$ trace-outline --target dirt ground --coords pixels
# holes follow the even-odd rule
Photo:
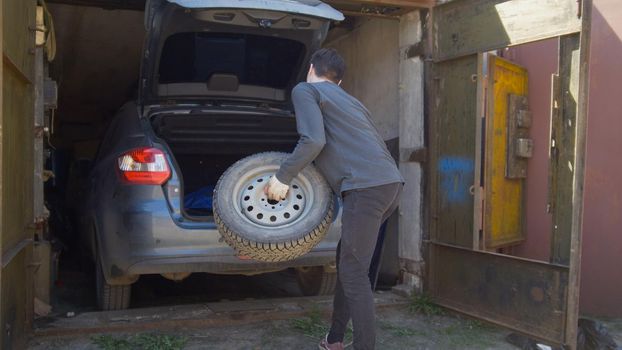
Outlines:
[[[326,334],[331,303],[331,297],[303,298],[290,271],[251,277],[231,276],[195,275],[180,284],[156,277],[142,278],[134,289],[132,310],[101,312],[95,311],[91,279],[88,274],[65,269],[53,294],[53,312],[49,317],[37,320],[35,334],[29,343],[28,350],[68,349],[85,350],[132,350],[137,349],[158,350],[205,349],[247,350],[264,349],[317,349],[318,342]],[[426,300],[407,299],[387,291],[377,293],[377,305],[384,304],[389,306],[379,308],[377,315],[377,350],[430,349],[518,349],[504,340],[510,331],[445,311]],[[603,320],[617,344],[622,344],[622,320]],[[254,317],[270,314],[278,315],[284,312],[293,315],[272,320],[268,317],[258,321]],[[66,316],[71,310],[73,317]],[[351,332],[346,338],[351,340]]]
[[[232,349],[317,349],[317,343],[326,332],[327,318],[312,313],[305,317],[292,319],[248,324],[240,326],[216,327],[205,329],[188,329],[176,332],[149,332],[134,334],[120,333],[105,335],[76,336],[52,338],[36,338],[31,341],[28,350],[69,349],[84,350],[107,349]],[[377,316],[377,348],[389,350],[418,349],[516,349],[504,340],[507,331],[476,321],[447,314],[427,316],[421,313],[413,313],[404,308],[381,310]]]

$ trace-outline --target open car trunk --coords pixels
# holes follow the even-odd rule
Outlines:
[[[213,189],[221,175],[235,162],[249,155],[261,152],[272,151],[292,152],[298,138],[295,119],[291,116],[243,112],[220,111],[215,113],[165,114],[154,116],[150,121],[155,133],[170,149],[175,160],[178,173],[182,180],[183,209],[188,216],[206,217],[212,215],[211,201]]]
[[[182,181],[183,209],[187,216],[206,218],[212,215],[211,193],[221,175],[235,162],[249,155],[267,151],[291,152],[298,138],[295,120],[291,112],[290,91],[296,83],[304,79],[309,58],[312,52],[319,48],[327,34],[330,22],[343,20],[343,15],[320,1],[312,0],[280,0],[268,1],[256,0],[234,1],[210,0],[149,0],[146,7],[145,20],[147,35],[141,72],[140,99],[141,107],[157,105],[180,105],[179,109],[171,113],[159,112],[149,118],[156,135],[170,148],[177,172]],[[183,106],[211,106],[188,112]]]

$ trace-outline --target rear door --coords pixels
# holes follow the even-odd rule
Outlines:
[[[426,65],[426,84],[429,125],[428,134],[430,158],[428,173],[429,236],[428,247],[428,292],[441,305],[506,327],[547,342],[576,348],[581,224],[586,115],[587,72],[586,68],[591,1],[559,0],[542,1],[538,0],[509,1],[497,0],[455,0],[433,8],[426,24],[429,40],[429,59]],[[520,241],[524,230],[522,223],[523,214],[521,157],[510,159],[516,155],[528,156],[528,134],[525,122],[512,133],[512,113],[519,118],[528,117],[528,107],[521,103],[527,92],[528,72],[514,63],[488,55],[489,51],[558,36],[560,44],[558,96],[564,97],[556,103],[567,122],[553,133],[558,150],[568,165],[564,168],[551,165],[554,182],[554,206],[553,257],[560,255],[566,259],[553,258],[550,262],[529,260],[506,254],[502,247]],[[509,145],[524,148],[508,152]],[[560,159],[551,158],[560,165]]]
[[[266,1],[250,0],[231,1],[213,0],[148,0],[146,5],[145,22],[147,33],[141,73],[140,104],[157,104],[181,99],[204,100],[208,98],[219,98],[275,101],[283,104],[289,100],[289,89],[306,75],[305,67],[311,53],[318,49],[326,37],[331,21],[344,20],[343,14],[318,0],[270,0]],[[166,64],[163,54],[170,39],[174,37],[187,46],[173,45],[178,57],[173,57],[173,67],[182,72],[163,82],[162,63]],[[277,79],[285,74],[284,81],[265,83],[268,79]],[[252,65],[252,71],[239,73]],[[250,75],[264,78],[249,79]],[[214,74],[218,79],[211,81]]]

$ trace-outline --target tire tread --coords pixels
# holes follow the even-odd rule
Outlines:
[[[334,203],[331,201],[324,217],[316,227],[300,237],[289,240],[276,242],[258,242],[242,237],[232,230],[221,218],[218,212],[217,190],[226,173],[218,182],[215,188],[213,199],[213,213],[215,222],[222,237],[227,244],[236,250],[239,255],[247,256],[255,260],[270,262],[279,262],[292,260],[307,253],[316,245],[321,241],[328,231],[333,220],[334,210]]]

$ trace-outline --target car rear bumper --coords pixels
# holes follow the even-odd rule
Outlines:
[[[322,250],[320,251],[313,251],[301,257],[291,261],[272,263],[263,262],[246,259],[242,257],[231,255],[226,256],[216,255],[188,256],[179,256],[148,258],[135,263],[127,269],[127,273],[131,275],[154,274],[194,272],[203,272],[221,274],[236,274],[251,275],[273,271],[277,271],[291,267],[329,265],[334,264],[335,260],[335,250]]]
[[[238,256],[234,249],[223,242],[215,224],[211,222],[194,222],[186,219],[182,222],[172,215],[163,197],[161,188],[138,186],[122,190],[106,208],[115,208],[115,210],[98,210],[97,240],[98,252],[106,280],[111,284],[128,284],[133,282],[142,274],[152,274],[206,272],[220,274],[255,274],[299,266],[314,266],[334,264],[337,244],[341,230],[340,212],[332,224],[326,236],[311,252],[295,260],[276,263],[268,263],[245,259]]]

